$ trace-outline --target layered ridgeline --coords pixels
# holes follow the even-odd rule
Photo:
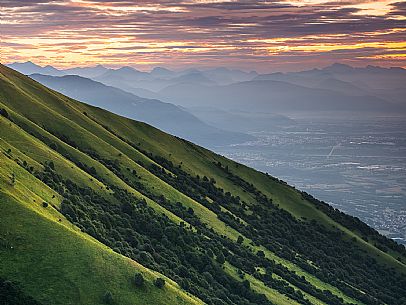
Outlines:
[[[282,304],[406,304],[406,253],[405,248],[382,236],[357,219],[344,214],[272,177],[222,157],[184,140],[166,134],[152,127],[67,98],[4,66],[0,66],[0,297],[7,298],[10,304]]]

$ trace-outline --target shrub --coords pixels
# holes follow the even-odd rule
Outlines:
[[[7,109],[1,108],[0,111],[0,115],[6,118],[9,118],[9,115],[7,111],[5,110]]]
[[[188,280],[184,278],[182,280],[181,278],[180,284],[181,288],[183,288],[185,290],[189,290],[190,288],[190,284]]]
[[[225,263],[225,258],[222,252],[219,252],[219,253],[216,258],[217,262],[222,265],[223,264]]]
[[[56,151],[57,149],[58,151],[58,147],[56,143],[53,142],[50,144],[50,148]]]
[[[162,288],[165,286],[165,280],[161,278],[158,278],[154,281],[154,285],[159,288],[161,289]]]
[[[42,204],[43,207],[46,208],[48,207],[48,203],[44,201]]]
[[[138,287],[142,287],[144,284],[144,278],[142,274],[140,273],[136,273],[134,277],[134,284]]]
[[[103,297],[103,299],[104,303],[109,304],[113,304],[113,296],[111,292],[110,291],[106,291]]]
[[[243,238],[241,235],[239,235],[237,241],[238,244],[242,244],[244,239]]]
[[[51,168],[53,171],[55,168],[53,161],[50,161],[48,164],[49,168]]]

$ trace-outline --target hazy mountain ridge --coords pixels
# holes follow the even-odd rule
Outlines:
[[[155,99],[142,98],[117,88],[112,87],[80,76],[68,75],[60,77],[47,76],[33,73],[30,77],[45,85],[70,97],[130,118],[136,119],[150,124],[165,131],[180,137],[205,145],[215,145],[221,143],[239,143],[253,139],[250,135],[222,130],[211,126],[203,122],[188,112],[170,103],[165,103]]]
[[[364,68],[356,68],[341,64],[334,64],[325,68],[296,72],[261,74],[224,68],[201,69],[191,68],[181,71],[173,71],[159,66],[146,73],[130,67],[124,67],[116,69],[108,69],[101,66],[63,70],[59,73],[75,73],[88,76],[95,80],[142,97],[160,100],[184,107],[186,111],[190,108],[194,115],[202,121],[219,129],[248,132],[289,127],[288,119],[274,121],[276,115],[300,112],[329,112],[341,115],[351,112],[363,115],[382,113],[396,115],[406,112],[406,106],[404,102],[406,74],[403,68],[384,68],[368,66]],[[168,129],[151,121],[155,125],[168,131],[178,133],[173,129]],[[18,64],[16,68],[23,70],[25,64]],[[28,70],[33,64],[27,63]],[[282,121],[288,123],[281,125]],[[43,68],[45,74],[47,69]]]
[[[236,112],[223,110],[213,107],[190,107],[185,109],[205,122],[217,127],[228,130],[233,130],[241,132],[259,132],[263,131],[284,129],[295,125],[296,124],[295,120],[290,119],[289,117],[273,113],[259,112]]]
[[[374,66],[368,66],[364,68],[354,67],[342,64],[335,64],[321,69],[315,69],[298,72],[276,73],[259,75],[253,80],[278,80],[309,87],[315,87],[329,89],[352,95],[373,95],[385,99],[393,101],[401,100],[401,94],[394,93],[390,94],[390,90],[397,90],[406,87],[406,70],[399,67],[385,68]],[[334,81],[335,85],[331,82],[325,83],[327,80]]]
[[[176,71],[161,67],[156,67],[148,72],[138,70],[132,67],[126,66],[117,69],[107,68],[101,65],[86,67],[80,67],[65,69],[57,69],[50,66],[42,67],[29,61],[20,63],[18,62],[6,65],[22,73],[27,75],[36,73],[41,74],[54,76],[73,75],[78,75],[83,77],[90,78],[113,85],[122,82],[132,85],[136,88],[141,87],[149,90],[153,89],[158,90],[173,84],[186,82],[186,83],[215,84],[229,84],[234,82],[250,80],[259,74],[255,71],[247,72],[236,69],[230,69],[223,67],[219,68],[201,69],[195,69],[195,68]],[[141,86],[135,86],[134,82],[140,82]]]
[[[396,111],[400,108],[387,101],[372,95],[355,96],[343,94],[332,90],[316,88],[311,88],[282,81],[270,80],[255,80],[223,86],[211,86],[211,87],[199,85],[179,84],[165,88],[158,92],[163,96],[165,96],[167,101],[179,104],[185,107],[201,106],[202,105],[216,107],[226,110],[251,111],[280,112],[311,111]]]

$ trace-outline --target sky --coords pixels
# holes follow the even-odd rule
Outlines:
[[[157,65],[171,68],[224,66],[264,72],[275,71],[294,71],[324,66],[337,62],[358,66],[374,65],[406,67],[406,1],[376,0],[360,0],[326,1],[320,0],[266,1],[166,0],[154,1],[142,0],[134,1],[118,0],[114,1],[92,0],[49,1],[44,0],[0,0],[1,63],[30,60],[41,65],[52,65],[59,68],[100,64],[112,67],[128,65],[145,71]]]

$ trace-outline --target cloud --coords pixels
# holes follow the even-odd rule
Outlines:
[[[285,65],[285,69],[298,66],[319,65],[336,61],[334,57],[340,54],[340,60],[369,64],[378,52],[381,56],[382,65],[406,65],[404,57],[394,61],[393,56],[386,60],[384,55],[392,52],[390,45],[404,40],[406,29],[406,3],[386,0],[374,1],[281,1],[277,2],[263,1],[199,1],[195,0],[173,1],[166,0],[156,1],[142,0],[138,2],[113,0],[28,1],[30,0],[14,1],[3,0],[1,16],[2,22],[2,51],[5,61],[12,61],[24,57],[33,60],[39,59],[40,63],[63,66],[100,63],[117,65],[117,59],[122,58],[122,64],[132,65],[154,63],[170,66],[194,63],[200,65],[218,63],[268,69]],[[374,47],[345,50],[360,42],[367,42]],[[309,54],[299,48],[312,50],[313,54]],[[303,62],[298,62],[295,58],[301,58]]]

